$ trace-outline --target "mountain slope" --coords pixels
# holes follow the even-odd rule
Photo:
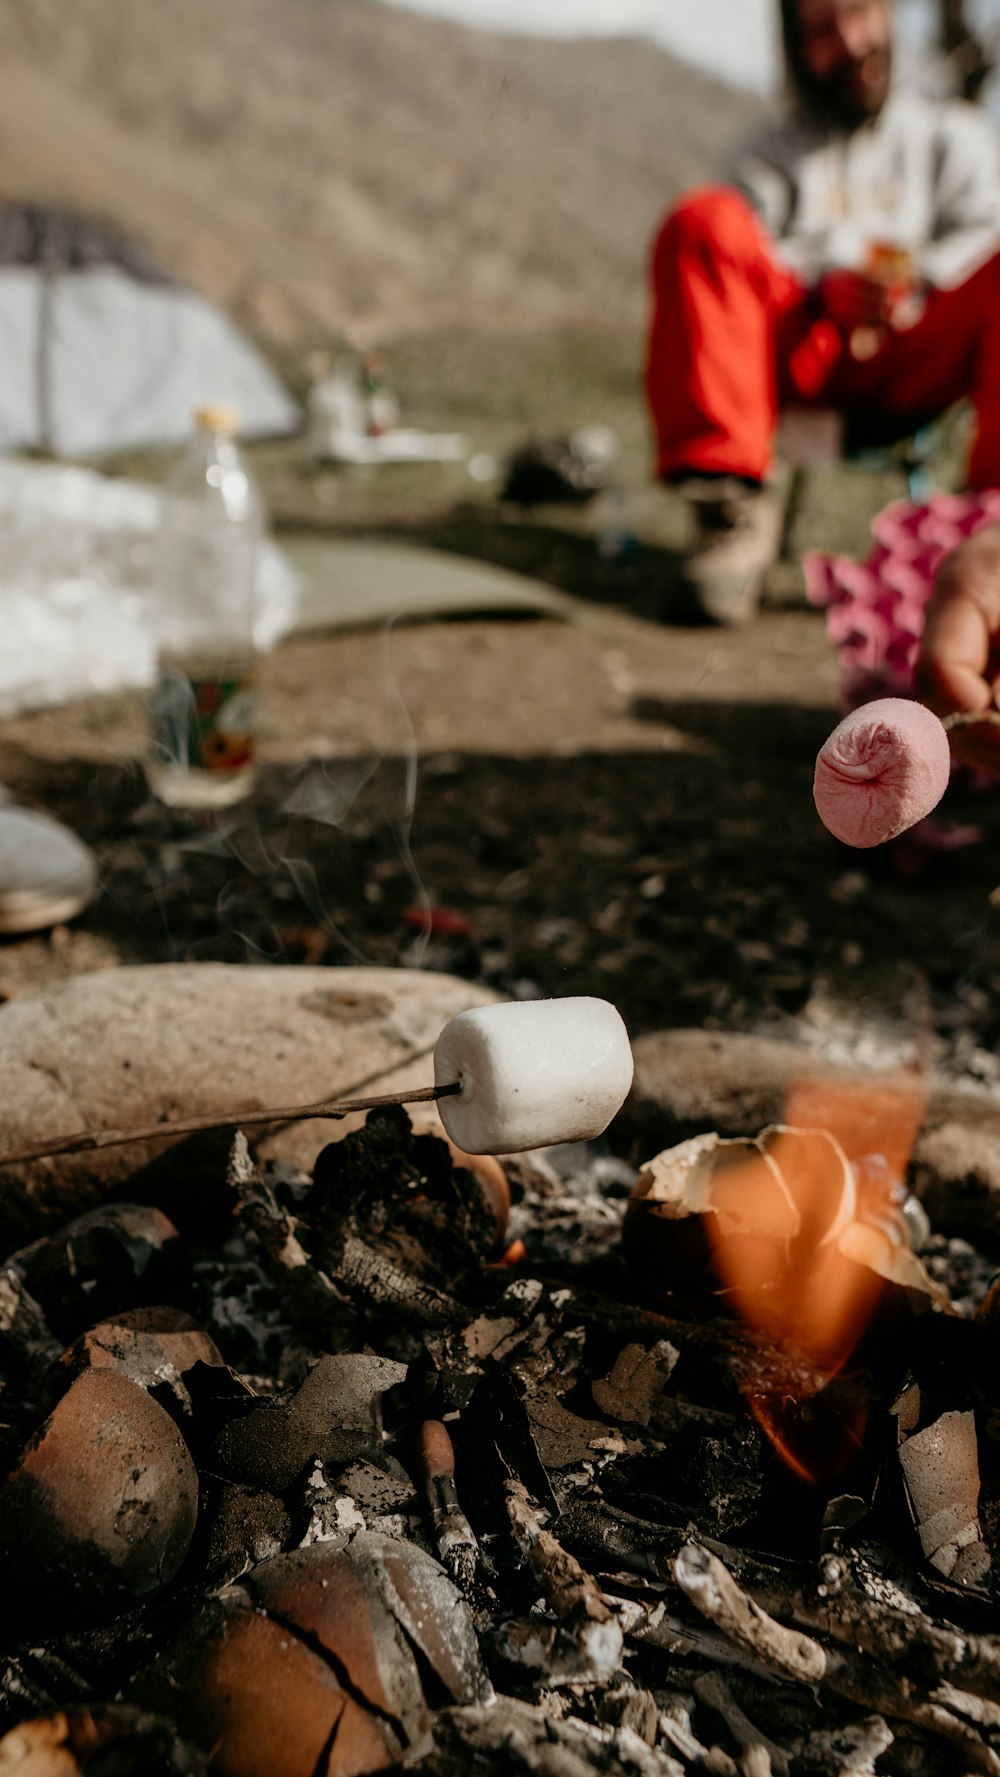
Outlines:
[[[650,233],[666,203],[687,185],[710,174],[722,147],[757,112],[757,102],[638,42],[546,42],[490,36],[364,0],[72,0],[0,0],[0,194],[73,204],[115,220],[139,238],[170,270],[210,293],[260,333],[299,342],[339,332],[359,341],[453,324],[512,327],[634,322],[641,311],[644,260]]]

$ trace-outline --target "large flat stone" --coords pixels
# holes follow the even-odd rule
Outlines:
[[[824,1085],[838,1105],[850,1104],[851,1096],[872,1106],[874,1133],[882,1102],[920,1104],[918,1127],[927,1128],[963,1118],[971,1125],[1000,1134],[1000,1096],[994,1089],[930,1073],[884,1072],[833,1062],[805,1043],[735,1031],[653,1031],[631,1043],[637,1070],[620,1126],[639,1136],[678,1142],[713,1128],[723,1136],[752,1136],[767,1124],[786,1120],[792,1098],[821,1110]],[[815,1099],[805,1096],[815,1087]]]
[[[306,537],[286,540],[283,547],[299,575],[301,603],[296,631],[376,626],[395,619],[413,620],[462,614],[512,611],[570,618],[577,614],[573,599],[533,578],[449,552],[395,542],[361,539]]]
[[[743,1033],[678,1029],[647,1034],[634,1041],[635,1075],[632,1093],[616,1127],[631,1143],[633,1158],[640,1163],[661,1149],[710,1129],[726,1136],[754,1135],[771,1122],[830,1128],[853,1158],[865,1153],[884,1153],[902,1173],[911,1165],[916,1190],[927,1199],[933,1222],[942,1232],[1000,1238],[1000,1094],[988,1087],[932,1073],[878,1071],[834,1063],[810,1044]]]
[[[966,1121],[945,1121],[922,1134],[913,1156],[912,1187],[924,1203],[933,1226],[940,1231],[963,1238],[995,1255],[1000,1247],[1000,1131],[972,1126]]]
[[[201,1115],[309,1103],[330,1097],[387,1093],[433,1083],[431,1050],[443,1025],[458,1012],[496,998],[489,991],[446,975],[413,970],[176,964],[86,973],[0,1008],[0,1153],[51,1136]],[[27,1238],[53,1221],[90,1206],[170,1148],[161,1140],[0,1168],[0,1229]],[[259,1153],[309,1167],[322,1146],[361,1119],[335,1123],[317,1120],[248,1132]],[[197,1184],[200,1146],[189,1141],[183,1158]]]

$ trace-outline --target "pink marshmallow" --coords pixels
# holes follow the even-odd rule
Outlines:
[[[948,784],[951,760],[947,735],[940,720],[922,705],[903,698],[884,698],[855,709],[837,727],[817,756],[813,793],[819,815],[827,829],[846,844],[866,849],[892,839],[924,818],[938,804]]]

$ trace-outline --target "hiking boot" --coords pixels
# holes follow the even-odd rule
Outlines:
[[[61,923],[77,915],[92,899],[96,886],[96,861],[92,853],[70,830],[47,815],[4,801],[0,792],[0,935],[15,935],[41,930]]]
[[[686,558],[681,581],[691,614],[721,625],[743,625],[757,614],[766,571],[777,560],[781,533],[781,515],[777,502],[766,489],[749,488],[736,480],[689,482],[681,489],[691,504],[697,527],[696,542]]]

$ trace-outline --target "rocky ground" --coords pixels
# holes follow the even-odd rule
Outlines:
[[[65,973],[135,961],[184,960],[421,964],[481,981],[505,993],[598,993],[619,1004],[634,1034],[670,1026],[777,1032],[803,1020],[856,1049],[874,1029],[919,1046],[958,1073],[992,1080],[997,1029],[1000,792],[956,778],[940,813],[946,827],[979,827],[979,843],[927,854],[907,843],[864,855],[844,849],[821,828],[810,796],[814,754],[837,718],[838,666],[820,616],[804,607],[795,559],[807,545],[865,551],[870,515],[903,488],[898,478],[851,472],[812,475],[766,610],[744,633],[684,628],[671,621],[671,589],[685,533],[682,508],[648,483],[647,437],[636,385],[635,338],[564,335],[487,341],[451,336],[400,349],[393,362],[406,420],[447,430],[463,424],[473,449],[498,464],[529,428],[564,429],[595,419],[612,424],[621,444],[615,474],[638,545],[623,565],[601,557],[602,508],[511,510],[461,464],[349,474],[310,465],[301,440],[256,452],[255,463],[278,533],[384,537],[453,550],[532,575],[573,595],[573,619],[482,617],[296,637],[263,661],[261,772],[256,794],[240,808],[214,820],[177,819],[150,798],[141,768],[146,721],[139,698],[97,699],[0,723],[0,782],[69,820],[98,851],[101,894],[75,927],[0,948],[0,991],[13,996]]]
[[[867,1018],[943,1039],[956,1066],[991,1072],[1000,961],[992,893],[1000,877],[997,792],[956,782],[942,813],[946,822],[979,825],[980,843],[928,856],[906,846],[853,854],[825,834],[812,807],[811,778],[816,751],[836,719],[836,668],[819,617],[799,610],[768,611],[744,634],[678,629],[635,614],[624,570],[618,600],[581,605],[578,621],[481,619],[301,638],[280,647],[263,666],[264,737],[259,789],[242,808],[211,819],[176,818],[150,799],[141,768],[144,728],[139,700],[96,701],[7,721],[0,729],[0,775],[16,793],[67,818],[98,852],[102,881],[97,901],[73,928],[7,944],[0,953],[0,987],[11,995],[67,972],[125,961],[205,960],[392,964],[419,961],[516,993],[596,993],[616,1000],[635,1033],[669,1025],[772,1030],[831,996],[860,1027]]]

